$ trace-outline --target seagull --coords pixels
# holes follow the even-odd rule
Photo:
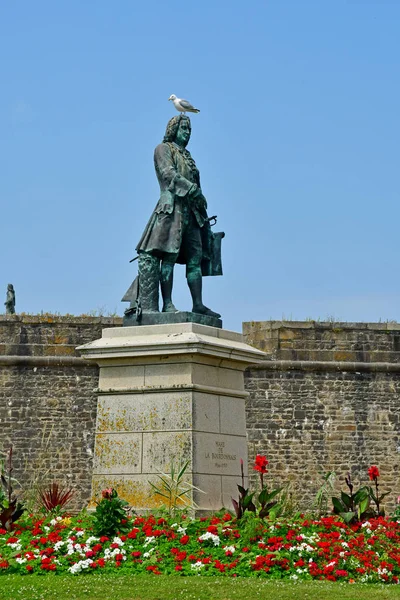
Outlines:
[[[173,103],[177,111],[183,113],[187,112],[198,113],[200,112],[200,110],[192,106],[187,100],[178,98],[173,94],[169,97],[168,101],[173,101]]]

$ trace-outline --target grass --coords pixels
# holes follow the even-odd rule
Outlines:
[[[253,600],[265,600],[271,598],[275,600],[389,600],[400,597],[400,586],[387,586],[372,584],[348,584],[321,582],[297,583],[283,583],[279,581],[274,582],[257,579],[239,579],[196,577],[155,576],[101,575],[93,574],[74,577],[47,574],[43,576],[0,575],[0,600],[94,600],[110,597],[114,600],[240,600],[247,598]]]

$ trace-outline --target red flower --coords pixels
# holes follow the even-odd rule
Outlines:
[[[132,557],[137,558],[139,558],[141,556],[141,552],[139,551],[135,551],[131,553]]]
[[[182,545],[186,545],[189,541],[189,536],[187,535],[183,535],[185,536],[181,537],[180,542]]]
[[[33,571],[33,567],[30,565],[26,565],[26,570],[30,572]]]
[[[130,539],[136,539],[137,534],[139,531],[139,529],[135,528],[127,534],[127,537]]]
[[[257,454],[255,461],[255,465],[254,465],[253,469],[263,474],[268,472],[266,467],[268,464],[268,462],[265,456],[260,456],[262,455]]]
[[[371,481],[376,481],[380,474],[377,466],[371,466],[368,470],[368,474]]]
[[[175,567],[175,571],[182,571],[183,569],[182,565],[176,565]]]
[[[115,558],[117,562],[121,562],[123,559],[123,554],[119,553],[115,555]]]

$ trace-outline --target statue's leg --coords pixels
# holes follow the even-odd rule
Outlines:
[[[159,312],[159,293],[160,271],[160,259],[147,252],[141,252],[138,260],[139,268],[139,296],[141,308],[143,312]]]
[[[173,279],[174,268],[177,258],[177,254],[168,253],[164,255],[161,265],[161,276],[160,278],[161,290],[163,301],[163,305],[162,312],[178,312],[172,301],[172,297]]]
[[[193,302],[192,312],[202,314],[219,318],[221,315],[208,308],[203,304],[202,297],[202,274],[201,270],[202,250],[202,246],[200,228],[193,223],[193,218],[191,223],[184,235],[183,243],[186,245],[187,267],[186,272],[187,280]]]

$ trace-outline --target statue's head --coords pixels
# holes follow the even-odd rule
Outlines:
[[[185,115],[180,114],[175,116],[168,122],[163,142],[175,142],[184,147],[188,144],[190,138],[191,132],[191,123],[189,118]]]
[[[7,289],[10,291],[14,291],[13,284],[8,284]]]

